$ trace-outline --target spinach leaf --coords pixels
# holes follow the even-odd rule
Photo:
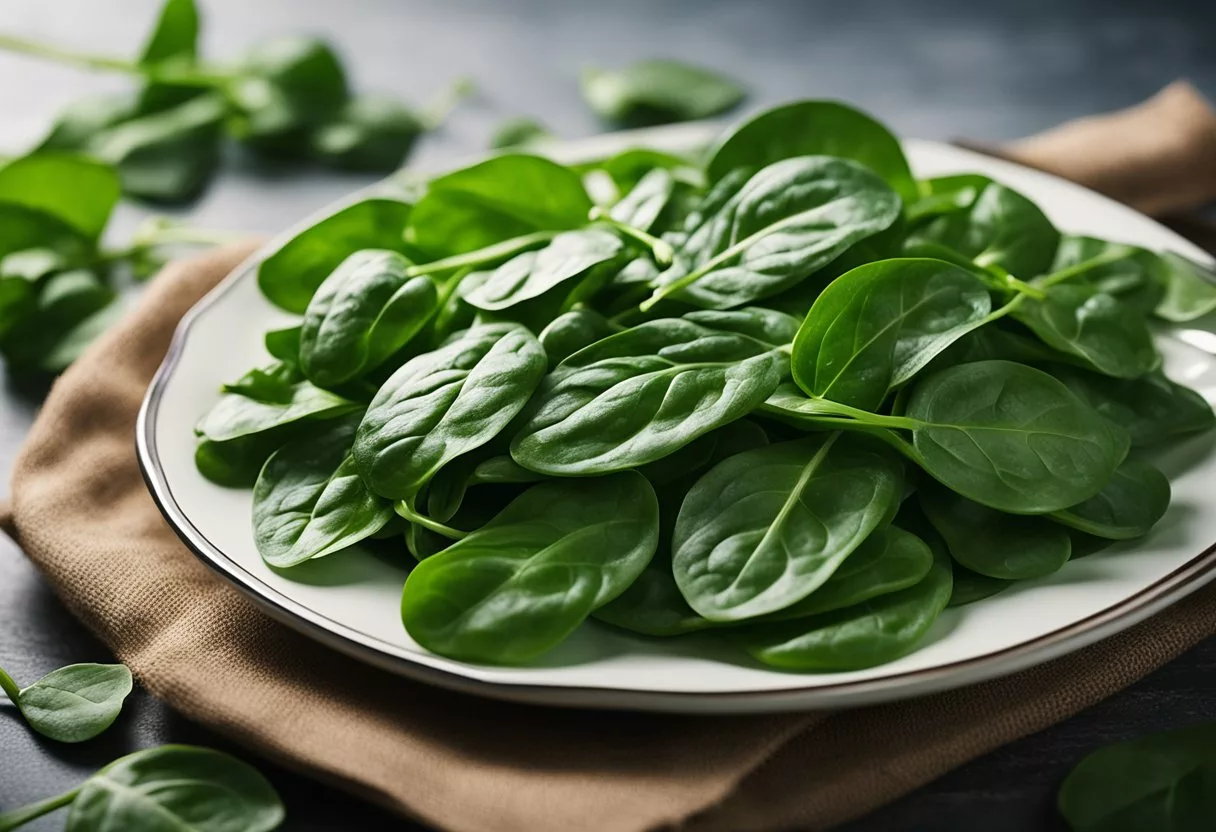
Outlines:
[[[403,250],[402,234],[411,213],[412,205],[394,200],[374,198],[360,201],[329,216],[300,233],[259,265],[258,282],[263,294],[275,304],[290,312],[304,314],[315,291],[352,251],[367,249]]]
[[[38,289],[35,302],[23,310],[23,316],[0,340],[0,347],[11,366],[20,370],[42,369],[49,370],[62,369],[58,361],[48,361],[58,346],[78,326],[111,304],[116,296],[113,289],[101,280],[95,272],[85,269],[74,269],[55,274],[45,280]]]
[[[811,308],[796,337],[792,357],[793,378],[808,394],[867,410],[876,410],[892,389],[907,382],[954,341],[988,321],[992,303],[985,283],[965,270],[942,261],[926,259],[895,259],[878,261],[847,272],[827,286]]]
[[[936,556],[932,568],[920,582],[909,588],[877,597],[858,605],[811,617],[748,626],[739,630],[736,639],[752,656],[765,664],[787,670],[825,672],[856,670],[889,662],[911,651],[925,636],[949,601],[952,590],[952,576],[949,560]]]
[[[541,296],[558,286],[586,275],[589,271],[618,257],[624,249],[618,236],[599,229],[584,229],[559,234],[544,248],[519,254],[494,270],[486,281],[473,290],[463,295],[464,300],[474,307],[488,311],[502,310]]]
[[[890,521],[902,495],[902,473],[899,463],[840,434],[822,434],[738,454],[717,465],[694,485],[681,507],[673,538],[673,565],[676,582],[691,607],[709,620],[736,621],[787,608],[817,590],[876,528]]]
[[[1121,464],[1105,487],[1095,496],[1077,505],[1050,515],[1058,522],[1095,536],[1107,539],[1130,539],[1146,535],[1165,513],[1169,505],[1171,493],[1170,481],[1157,469],[1143,460],[1127,459]]]
[[[548,138],[553,134],[537,120],[527,117],[516,117],[505,120],[497,125],[491,137],[489,145],[490,149],[504,149],[515,148]]]
[[[630,193],[652,170],[659,169],[671,172],[673,179],[690,183],[699,187],[703,185],[703,176],[690,159],[684,157],[645,147],[634,147],[607,158],[582,166],[575,167],[578,171],[602,170],[609,175],[621,193]]]
[[[290,434],[295,433],[298,426],[284,430],[273,430],[221,442],[202,439],[196,447],[194,459],[196,468],[202,476],[214,484],[230,488],[253,488],[262,467],[271,454],[291,438]]]
[[[782,341],[761,340],[775,334],[791,338],[796,324],[787,316],[766,310],[750,309],[707,317],[651,321],[609,337],[571,355],[559,365],[539,391],[525,423],[511,443],[511,455],[520,465],[543,474],[584,476],[622,470],[658,460],[713,429],[746,415],[775,389],[786,369]]]
[[[608,319],[589,307],[579,307],[564,313],[553,319],[540,333],[538,338],[548,357],[551,368],[572,354],[619,331],[619,327],[611,323]]]
[[[501,155],[433,179],[427,184],[427,193],[418,201],[407,230],[407,240],[433,256],[447,256],[469,252],[533,232],[569,230],[584,227],[592,204],[578,175],[557,163],[538,156],[515,153]]]
[[[620,223],[648,232],[655,226],[673,195],[676,183],[674,178],[670,172],[661,168],[655,168],[643,176],[610,210],[611,218]]]
[[[797,603],[768,615],[765,620],[783,620],[811,616],[857,605],[877,597],[915,586],[928,575],[934,561],[932,549],[916,535],[895,526],[890,526],[872,532],[820,587]]]
[[[1058,795],[1058,808],[1074,832],[1114,832],[1156,829],[1199,830],[1207,828],[1216,809],[1213,799],[1213,779],[1216,775],[1216,725],[1204,724],[1152,735],[1107,746],[1087,755],[1064,780]]]
[[[1040,370],[1006,361],[982,361],[949,368],[925,377],[912,387],[906,410],[918,462],[926,471],[949,488],[978,503],[1010,513],[1044,513],[1070,507],[1097,494],[1111,478],[1127,451],[1128,438],[1120,428],[1111,425],[1058,381]]]
[[[426,128],[417,114],[398,100],[380,95],[360,95],[350,99],[334,117],[317,128],[310,136],[311,154],[331,167],[355,171],[386,172],[398,168],[409,153],[416,139]]]
[[[360,405],[314,386],[307,382],[298,382],[292,386],[291,400],[284,402],[264,402],[233,393],[222,394],[219,400],[196,426],[196,434],[201,438],[215,442],[224,442],[270,432],[299,422],[332,419],[360,409]]]
[[[1154,310],[1156,315],[1171,322],[1182,323],[1192,321],[1216,309],[1216,285],[1202,277],[1196,267],[1189,260],[1167,251],[1160,256],[1166,270],[1166,288],[1164,296]]]
[[[98,736],[116,720],[133,686],[132,675],[123,664],[108,665],[88,663],[71,665],[53,671],[24,689],[20,689],[7,673],[0,669],[0,688],[17,707],[32,729],[53,740],[70,743],[82,742]]]
[[[1061,284],[1049,287],[1043,300],[1027,297],[1012,314],[1051,347],[1084,360],[1087,365],[1104,374],[1119,378],[1136,378],[1157,368],[1161,361],[1145,319],[1132,308],[1110,295],[1082,285]]]
[[[413,338],[436,310],[439,301],[437,287],[428,277],[407,278],[408,261],[396,251],[365,249],[351,254],[326,278],[311,299],[301,325],[299,353],[300,367],[308,378],[319,386],[333,387],[356,378],[384,362]]]
[[[1144,315],[1152,312],[1162,299],[1168,277],[1165,264],[1158,255],[1144,249],[1085,236],[1063,235],[1049,272],[1057,273],[1067,269],[1075,273],[1067,279],[1073,283],[1080,282],[1096,290],[1115,296]]]
[[[35,148],[35,152],[52,150],[77,152],[83,150],[90,139],[109,128],[135,116],[139,112],[137,97],[128,92],[87,95],[71,102],[58,114],[49,132]]]
[[[744,99],[746,92],[736,81],[707,69],[672,60],[643,60],[616,71],[585,68],[580,79],[584,98],[595,113],[606,121],[633,126],[651,125],[707,118],[734,108]]]
[[[299,365],[301,326],[295,326],[282,329],[269,331],[265,334],[264,343],[267,352],[274,358],[286,364]]]
[[[298,369],[295,365],[278,362],[262,368],[253,368],[236,381],[222,385],[221,392],[238,394],[254,400],[270,404],[290,404],[295,392],[294,385],[302,380]]]
[[[835,101],[801,101],[780,106],[761,113],[726,134],[711,152],[706,171],[710,182],[717,182],[733,171],[742,168],[760,168],[781,160],[799,156],[833,156],[852,160],[870,169],[886,181],[908,205],[917,198],[918,190],[899,142],[883,125],[861,111]]]
[[[253,534],[259,553],[268,564],[277,568],[286,568],[339,551],[380,531],[394,516],[391,504],[370,492],[360,477],[349,454],[359,419],[337,420],[322,433],[283,446],[269,458],[259,474],[253,493]]]
[[[458,660],[513,664],[527,662],[564,640],[593,610],[612,600],[635,580],[654,554],[658,540],[658,504],[652,488],[640,474],[625,472],[613,476],[569,482],[547,482],[532,486],[485,526],[419,564],[408,577],[402,599],[402,619],[408,633],[425,648]]]
[[[651,562],[621,595],[592,613],[593,618],[626,630],[654,637],[673,637],[713,627],[717,624],[697,614],[683,597],[673,575],[670,554],[660,542],[660,549]]]
[[[955,250],[982,266],[997,266],[1014,275],[1029,278],[1046,272],[1054,260],[1060,234],[1038,207],[1028,199],[1010,188],[975,175],[930,180],[929,187],[936,193],[959,192],[970,199],[966,207],[933,217],[914,226],[909,235],[908,244],[914,246],[923,243],[939,244]]]
[[[393,500],[411,497],[447,462],[488,442],[510,422],[526,403],[547,369],[547,359],[538,341],[526,329],[514,324],[491,324],[473,328],[442,347],[409,360],[388,379],[375,396],[356,434],[353,454],[358,470],[374,493]]]
[[[1174,439],[1183,435],[1209,429],[1216,421],[1210,405],[1195,391],[1171,381],[1160,371],[1154,371],[1135,379],[1116,379],[1061,364],[1048,364],[1043,367],[1061,381],[1075,394],[1112,423],[1119,426],[1129,434],[1133,446],[1140,446]]]
[[[139,60],[139,65],[160,70],[189,69],[197,60],[197,43],[200,25],[199,14],[194,0],[167,0],[162,6],[158,19],[146,41]],[[146,82],[138,95],[137,112],[152,113],[179,105],[199,94],[200,88],[194,85]]]
[[[523,468],[508,456],[499,452],[494,446],[501,444],[496,441],[473,452],[464,455],[443,466],[428,483],[426,494],[427,513],[432,519],[445,523],[454,518],[464,504],[467,490],[478,485],[510,485],[529,484],[545,480],[544,476]]]
[[[956,561],[953,565],[953,585],[948,607],[964,606],[993,596],[1013,586],[1015,582],[992,577],[973,572]],[[1077,556],[1075,551],[1073,557]]]
[[[56,218],[71,227],[88,240],[95,241],[99,238],[120,196],[119,178],[110,166],[98,161],[71,154],[45,152],[20,157],[0,167],[0,202],[20,206]]]
[[[1057,572],[1071,556],[1071,538],[1064,527],[1044,517],[1007,514],[976,503],[941,487],[925,486],[918,493],[920,506],[946,544],[952,557],[969,570],[988,577],[1009,580],[1033,579]]]
[[[236,136],[261,150],[297,154],[307,145],[306,133],[336,115],[349,98],[344,70],[329,45],[319,39],[299,36],[275,37],[252,47],[238,65],[233,79],[228,85],[228,92],[238,112],[233,124]]]
[[[724,309],[739,306],[788,289],[834,259],[852,245],[889,227],[899,217],[900,199],[877,176],[853,162],[829,157],[796,157],[771,164],[750,177],[718,210],[698,216],[700,223],[677,250],[675,266],[660,275],[658,289],[643,309],[668,296],[705,308]],[[711,193],[706,199],[719,197]]]

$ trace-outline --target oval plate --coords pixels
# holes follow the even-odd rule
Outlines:
[[[256,287],[257,264],[301,229],[295,229],[273,241],[239,267],[184,318],[144,401],[137,427],[138,455],[149,487],[164,516],[190,549],[278,620],[338,650],[410,678],[471,693],[547,705],[685,712],[739,713],[854,706],[932,693],[1008,674],[1064,655],[1132,626],[1216,577],[1216,511],[1204,510],[1216,492],[1216,455],[1210,435],[1182,442],[1157,460],[1173,481],[1174,498],[1167,515],[1149,537],[1070,563],[1050,578],[1025,582],[984,602],[944,612],[919,650],[897,661],[864,671],[828,674],[795,674],[768,669],[701,634],[673,640],[643,639],[591,621],[534,667],[508,668],[468,665],[426,652],[409,639],[399,620],[399,600],[409,557],[403,546],[399,565],[355,549],[283,573],[270,570],[259,557],[251,535],[251,492],[218,487],[196,473],[192,427],[217,398],[220,384],[267,360],[262,347],[263,332],[297,320],[266,302]],[[977,170],[1009,185],[1035,200],[1061,229],[1176,252],[1210,264],[1211,258],[1176,234],[1124,206],[1059,178],[944,145],[910,140],[904,144],[916,175],[923,177]],[[683,152],[704,145],[718,129],[705,124],[616,134],[546,147],[544,152],[566,162],[592,159],[638,145]],[[1166,331],[1159,337],[1170,376],[1216,400],[1216,359]]]

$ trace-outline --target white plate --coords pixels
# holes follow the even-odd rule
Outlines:
[[[1027,582],[984,602],[945,611],[920,649],[898,661],[863,671],[828,674],[797,674],[767,669],[701,635],[672,640],[642,639],[591,621],[534,667],[504,668],[469,665],[428,653],[406,636],[397,611],[406,569],[357,550],[333,556],[281,574],[263,564],[251,539],[251,492],[217,487],[196,473],[192,427],[215,400],[220,384],[265,361],[262,333],[294,320],[261,297],[255,281],[256,263],[292,236],[294,230],[276,240],[240,267],[184,319],[141,409],[137,432],[138,453],[149,487],[167,519],[190,548],[280,621],[355,657],[419,680],[478,694],[542,704],[688,712],[753,712],[851,706],[911,697],[995,678],[1063,655],[1130,627],[1216,577],[1216,510],[1216,459],[1210,439],[1196,438],[1174,447],[1159,461],[1171,477],[1175,494],[1168,513],[1151,536],[1068,564],[1050,578]],[[1211,258],[1181,237],[1128,208],[1058,178],[941,144],[908,140],[905,147],[918,177],[976,170],[1008,184],[1035,200],[1061,229],[1181,253],[1207,263]],[[551,153],[565,161],[586,159],[643,144],[677,150],[700,146],[712,133],[705,125],[688,125],[553,146]],[[1170,336],[1160,338],[1169,375],[1216,400],[1216,359]]]

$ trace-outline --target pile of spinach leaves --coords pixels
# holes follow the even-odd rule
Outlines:
[[[1214,415],[1202,397],[1164,376],[1148,319],[1183,320],[1207,311],[1214,292],[1180,257],[1060,232],[1029,198],[979,174],[916,181],[895,136],[868,115],[836,102],[802,101],[772,109],[727,132],[707,153],[686,158],[641,148],[572,169],[528,152],[504,153],[427,181],[415,199],[365,199],[305,230],[260,264],[262,293],[299,322],[266,334],[266,362],[230,383],[197,427],[199,469],[216,483],[254,488],[254,535],[267,563],[285,569],[359,545],[405,547],[419,561],[405,583],[401,612],[408,634],[432,652],[477,663],[526,663],[560,642],[589,617],[654,637],[710,630],[769,666],[798,671],[842,671],[890,661],[914,649],[945,609],[1058,570],[1072,557],[1148,533],[1169,507],[1169,481],[1150,463],[1154,445],[1212,427]]]

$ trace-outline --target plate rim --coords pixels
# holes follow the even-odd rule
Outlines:
[[[1067,655],[1137,625],[1216,578],[1216,542],[1181,566],[1119,602],[1065,626],[1016,645],[932,667],[905,671],[873,679],[755,691],[656,691],[586,685],[548,684],[484,679],[421,663],[385,642],[326,617],[261,581],[210,541],[177,502],[158,453],[155,432],[160,403],[196,320],[241,280],[256,279],[256,266],[304,229],[358,201],[377,195],[392,196],[395,180],[391,176],[325,206],[262,244],[186,312],[176,327],[165,356],[149,384],[138,413],[134,433],[139,470],[160,513],[188,550],[278,621],[327,646],[358,660],[414,680],[477,696],[548,706],[681,713],[760,713],[862,706],[918,697],[996,679]],[[698,123],[614,133],[540,146],[535,150],[577,161],[639,145],[691,146],[710,139],[721,125]],[[1138,214],[1131,208],[1063,178],[1002,159],[996,159],[940,142],[901,138],[901,144],[947,148],[951,153],[979,158],[1080,189],[1089,196]],[[427,170],[428,175],[486,157],[482,154]],[[1182,237],[1149,217],[1141,216],[1178,239]]]

